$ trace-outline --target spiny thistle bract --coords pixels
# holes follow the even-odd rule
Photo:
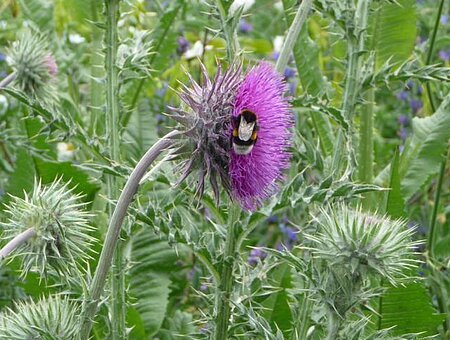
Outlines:
[[[14,71],[16,75],[15,82],[18,88],[33,98],[36,98],[46,103],[55,96],[52,85],[52,80],[56,77],[58,70],[56,62],[48,47],[47,40],[42,36],[36,33],[33,34],[28,32],[22,35],[18,40],[13,43],[7,51],[7,60],[10,66]]]
[[[288,167],[290,155],[288,149],[292,135],[289,130],[293,123],[293,118],[287,99],[283,95],[286,89],[283,79],[270,64],[264,62],[251,69],[245,77],[241,77],[241,67],[231,67],[224,73],[219,65],[215,80],[210,80],[202,64],[203,83],[201,86],[189,76],[191,83],[191,88],[184,86],[179,96],[186,105],[183,109],[170,108],[178,114],[171,116],[184,127],[184,134],[188,142],[178,150],[178,154],[185,152],[190,159],[181,164],[184,170],[179,183],[195,170],[199,171],[199,176],[196,193],[200,195],[204,192],[205,179],[208,175],[210,183],[217,200],[220,194],[217,178],[219,177],[226,192],[239,202],[244,209],[255,210],[278,189],[278,181],[283,178],[282,172]]]
[[[63,340],[76,339],[79,331],[79,321],[78,323],[79,308],[77,304],[66,297],[56,296],[51,296],[47,298],[41,298],[36,302],[31,300],[18,302],[14,309],[9,309],[0,314],[0,339],[20,340],[27,339],[54,339]]]
[[[35,235],[15,251],[13,255],[22,257],[21,265],[23,269],[22,273],[23,277],[30,271],[36,271],[40,273],[41,277],[45,276],[48,264],[59,273],[70,273],[72,269],[76,268],[76,259],[85,260],[89,258],[90,243],[95,239],[90,234],[92,228],[89,224],[90,214],[82,209],[87,204],[79,202],[80,196],[73,193],[73,189],[71,189],[59,179],[46,187],[36,180],[32,195],[25,194],[24,199],[14,196],[6,209],[8,220],[0,225],[3,230],[3,239],[10,240],[19,234],[31,228],[35,229]]]
[[[373,215],[363,212],[360,208],[352,209],[342,204],[320,209],[320,213],[317,219],[319,224],[319,232],[315,235],[305,235],[314,243],[313,252],[317,258],[325,260],[329,267],[338,270],[343,268],[352,275],[357,274],[363,276],[367,273],[380,275],[395,285],[398,278],[404,277],[407,270],[416,266],[418,261],[414,259],[414,249],[421,243],[412,240],[414,230],[407,227],[406,221],[399,219],[392,220],[386,216]]]
[[[183,85],[183,90],[178,96],[187,105],[180,109],[170,108],[179,115],[170,115],[184,127],[184,134],[187,142],[179,151],[186,151],[189,159],[182,164],[183,172],[179,182],[183,181],[191,172],[198,171],[198,180],[196,192],[200,196],[204,193],[205,178],[209,177],[209,181],[217,199],[220,195],[218,181],[218,177],[227,192],[231,192],[230,180],[228,170],[230,147],[231,149],[229,130],[235,92],[240,82],[241,66],[235,67],[230,67],[227,71],[223,72],[220,64],[213,80],[211,81],[203,64],[201,64],[203,80],[201,86],[188,74],[192,88]]]

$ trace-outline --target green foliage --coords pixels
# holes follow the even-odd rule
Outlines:
[[[131,259],[133,266],[131,270],[130,293],[136,300],[135,307],[140,316],[147,337],[153,336],[159,331],[164,319],[169,301],[169,297],[171,280],[169,276],[178,257],[174,250],[164,241],[162,241],[148,230],[143,230],[136,234],[131,245]]]
[[[442,190],[437,190],[433,180],[447,154],[450,126],[450,66],[447,55],[450,48],[447,1],[439,15],[436,1],[395,0],[315,1],[293,49],[284,74],[294,115],[291,167],[281,182],[281,188],[258,212],[230,212],[226,192],[219,186],[218,203],[207,189],[203,198],[195,197],[195,179],[179,184],[181,156],[191,158],[190,153],[176,154],[169,149],[151,166],[137,193],[122,192],[135,198],[120,233],[123,264],[99,298],[100,306],[90,335],[92,339],[119,338],[118,319],[126,310],[126,330],[130,339],[201,339],[214,336],[219,311],[230,309],[231,316],[224,337],[262,339],[408,339],[448,334],[449,248],[448,169],[444,169]],[[141,156],[174,127],[172,108],[181,106],[177,94],[188,81],[186,73],[202,85],[200,60],[212,76],[220,63],[225,68],[234,59],[243,63],[244,73],[261,59],[276,64],[281,45],[301,3],[295,0],[259,0],[239,10],[233,0],[197,1],[120,1],[118,24],[107,26],[103,0],[7,0],[0,3],[0,231],[1,247],[29,228],[40,232],[12,252],[0,267],[0,339],[72,339],[78,335],[90,302],[88,297],[112,211],[118,197],[110,197],[110,182],[125,183]],[[106,103],[106,74],[118,74],[118,87],[109,86],[109,99],[117,104],[117,124],[111,126]],[[115,53],[104,36],[118,30],[117,63],[105,65],[105,50]],[[419,241],[426,239],[430,220],[436,221],[433,251]],[[116,293],[120,276],[124,276],[125,298]],[[231,224],[236,228],[233,239],[227,239]],[[113,141],[119,152],[110,158]],[[429,98],[439,107],[434,113]],[[419,260],[426,262],[420,269],[415,266]],[[434,209],[437,196],[441,203]]]
[[[424,332],[421,336],[431,335],[435,334],[435,329],[444,319],[444,315],[436,314],[429,301],[429,297],[423,284],[421,283],[410,283],[405,286],[393,287],[388,288],[382,299],[381,316],[381,328],[389,328],[394,327],[391,332],[395,335]]]
[[[376,62],[377,68],[381,67],[387,61],[400,64],[407,60],[411,55],[416,37],[416,1],[412,0],[400,0],[393,3],[386,1],[379,2],[375,11],[372,35],[373,46],[376,51]]]
[[[448,148],[447,144],[450,137],[450,117],[449,113],[450,105],[450,95],[447,96],[437,110],[432,116],[423,118],[415,118],[413,121],[414,134],[411,140],[407,151],[402,158],[402,163],[401,165],[406,172],[402,181],[402,193],[407,201],[412,195],[423,187],[430,179],[434,175],[438,172],[443,156]]]

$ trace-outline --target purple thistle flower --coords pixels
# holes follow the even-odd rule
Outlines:
[[[176,154],[187,159],[181,163],[182,173],[178,184],[185,180],[192,172],[197,171],[198,175],[196,193],[199,197],[204,193],[205,181],[208,177],[217,201],[220,195],[219,190],[218,177],[227,192],[231,192],[229,169],[231,142],[231,136],[230,129],[235,93],[241,81],[241,66],[235,67],[230,67],[227,71],[223,72],[219,64],[215,78],[211,80],[208,76],[205,67],[201,64],[203,79],[201,86],[188,74],[191,84],[191,88],[184,86],[179,96],[186,106],[180,108],[168,107],[177,114],[170,116],[182,125],[184,141],[176,152]]]
[[[241,19],[239,23],[239,30],[240,32],[246,34],[244,33],[249,33],[253,31],[253,26],[244,19]]]
[[[45,63],[47,67],[49,73],[52,77],[56,77],[56,76],[58,72],[58,67],[56,63],[56,61],[52,54],[49,53],[45,58]]]
[[[233,196],[238,199],[242,207],[248,210],[254,210],[261,205],[263,200],[273,195],[278,189],[278,181],[283,179],[283,172],[289,165],[290,154],[287,149],[290,145],[291,134],[289,130],[293,125],[294,120],[287,99],[283,97],[286,87],[283,77],[268,63],[264,62],[252,69],[247,75],[237,90],[233,116],[237,118],[245,111],[249,111],[256,116],[258,127],[256,143],[248,154],[237,154],[235,149],[231,151],[230,166],[230,173]],[[230,128],[230,136],[232,132]]]

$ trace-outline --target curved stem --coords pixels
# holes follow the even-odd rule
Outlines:
[[[173,145],[174,141],[172,138],[180,132],[172,131],[156,143],[142,158],[136,166],[130,176],[120,196],[110,221],[107,234],[104,243],[97,268],[92,282],[89,295],[86,299],[82,315],[81,339],[88,339],[99,301],[104,288],[105,283],[108,272],[111,266],[112,260],[123,222],[126,216],[128,208],[132,201],[141,180],[152,163],[163,151]]]
[[[276,63],[276,69],[279,73],[283,73],[288,63],[289,57],[291,53],[296,42],[300,32],[306,20],[312,5],[312,0],[303,0],[290,27]]]
[[[221,266],[221,271],[220,284],[217,288],[216,293],[216,326],[214,339],[219,340],[224,340],[229,339],[228,334],[229,321],[231,312],[230,299],[233,291],[234,281],[233,272],[237,249],[236,244],[236,227],[240,214],[240,208],[231,203],[229,212],[228,221],[227,234],[226,238],[225,249]]]
[[[0,261],[1,261],[12,252],[25,243],[30,239],[36,235],[36,232],[34,228],[30,228],[19,234],[10,241],[1,249],[0,250]]]
[[[119,41],[118,32],[118,23],[120,12],[120,0],[105,0],[106,29],[105,34],[105,48],[106,92],[106,104],[107,108],[105,136],[110,153],[110,157],[112,161],[119,162],[120,158],[119,94],[118,69],[116,61],[117,57]],[[123,264],[122,248],[119,240],[119,245],[116,250],[112,268],[110,305],[111,321],[111,334],[113,340],[123,339],[126,335],[126,322],[125,318],[126,312],[125,279]],[[115,176],[111,175],[107,177],[107,193],[109,200],[116,200],[119,194],[119,178]],[[108,206],[108,214],[111,219],[114,209],[111,202]]]

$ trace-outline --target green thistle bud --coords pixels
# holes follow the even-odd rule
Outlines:
[[[70,301],[67,297],[55,296],[47,298],[43,298],[36,302],[32,301],[20,302],[16,304],[14,310],[10,309],[0,314],[0,339],[59,339],[61,340],[76,339],[79,331],[78,322],[79,308],[76,303]]]
[[[56,62],[53,56],[49,50],[47,41],[40,35],[27,32],[20,37],[20,39],[14,42],[7,51],[7,60],[10,66],[14,70],[15,78],[15,83],[17,87],[31,97],[47,102],[51,99],[55,97],[52,84],[52,80],[56,77],[58,70]]]
[[[28,239],[18,246],[14,254],[22,257],[21,263],[24,277],[29,271],[36,271],[40,273],[41,277],[45,276],[48,264],[60,274],[71,273],[72,269],[77,268],[78,260],[85,260],[89,258],[88,253],[93,237],[89,235],[92,229],[88,222],[90,214],[82,210],[86,203],[79,203],[80,196],[73,193],[73,189],[71,189],[59,179],[47,187],[42,186],[40,182],[36,182],[33,192],[29,195],[25,194],[25,199],[13,197],[6,211],[8,218],[7,222],[0,224],[3,229],[3,239],[9,241],[28,232]]]
[[[319,225],[319,231],[317,235],[307,235],[306,237],[315,243],[313,251],[316,257],[325,260],[330,268],[346,272],[354,276],[365,277],[367,273],[380,276],[395,284],[397,279],[405,276],[405,272],[416,265],[418,261],[413,258],[414,249],[422,242],[412,241],[413,229],[408,228],[406,221],[399,219],[393,220],[385,216],[372,215],[364,212],[359,208],[354,210],[343,205],[338,205],[325,209],[321,209],[321,213],[318,219]]]

